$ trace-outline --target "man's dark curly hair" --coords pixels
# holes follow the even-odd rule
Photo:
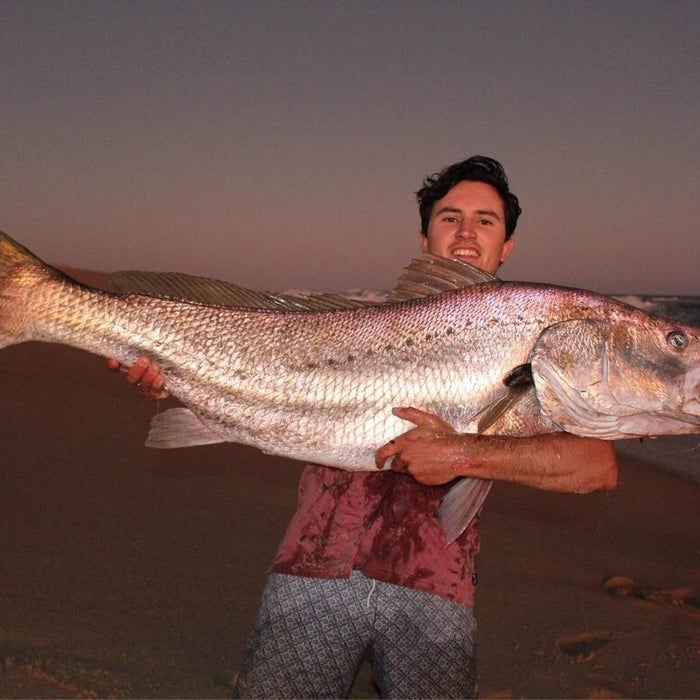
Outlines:
[[[506,235],[505,240],[509,239],[514,232],[521,210],[517,196],[510,192],[507,177],[501,164],[494,159],[486,156],[475,155],[464,161],[453,164],[425,179],[422,187],[416,194],[419,204],[419,210],[421,221],[421,230],[423,234],[427,235],[429,221],[435,202],[443,198],[450,189],[462,181],[475,181],[487,183],[495,188],[499,193],[504,203]]]

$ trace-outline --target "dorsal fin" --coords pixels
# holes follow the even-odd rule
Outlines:
[[[135,293],[153,297],[166,298],[203,304],[238,308],[263,309],[282,311],[323,311],[365,307],[367,303],[350,299],[334,294],[316,294],[305,296],[251,290],[233,283],[181,273],[162,273],[143,271],[123,271],[112,274],[111,283],[118,292]]]
[[[412,260],[398,280],[397,285],[387,297],[387,302],[392,303],[418,298],[479,284],[494,282],[501,282],[498,278],[483,270],[470,264],[427,253]]]

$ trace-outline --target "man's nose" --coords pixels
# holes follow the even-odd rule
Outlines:
[[[461,222],[457,231],[457,236],[461,238],[470,238],[474,237],[475,233],[475,229],[472,223],[464,221],[465,222]]]

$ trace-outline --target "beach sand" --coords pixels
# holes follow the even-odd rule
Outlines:
[[[147,402],[117,374],[109,374],[104,360],[66,347],[28,343],[0,352],[0,425],[2,466],[0,470],[0,697],[227,697],[258,604],[267,568],[294,507],[301,465],[231,444],[160,452],[142,447],[150,418],[170,402]],[[482,517],[482,551],[478,559],[479,693],[482,698],[687,698],[700,696],[700,485],[644,463],[644,443],[622,459],[620,485],[615,491],[582,496],[547,493],[503,483],[495,485]],[[354,697],[377,697],[366,666],[352,689]],[[698,450],[675,454],[700,465]],[[614,588],[606,592],[603,584],[616,576]]]

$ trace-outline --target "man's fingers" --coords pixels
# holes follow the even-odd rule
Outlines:
[[[163,386],[163,379],[160,367],[157,363],[151,363],[147,357],[144,356],[137,359],[135,363],[127,370],[126,378],[129,383],[138,385],[144,393],[155,392],[159,392]]]
[[[157,363],[153,362],[148,364],[147,368],[143,373],[138,383],[141,390],[147,397],[155,400],[167,398],[169,394],[164,388],[164,378],[161,372],[161,366]]]
[[[392,441],[382,446],[376,451],[375,456],[375,463],[378,469],[383,469],[385,465],[387,459],[391,457],[396,453],[395,448],[395,441]]]
[[[156,363],[151,363],[143,373],[140,382],[144,390],[158,390],[162,388],[163,380],[160,371],[160,366]]]
[[[117,370],[122,369],[126,374],[126,381],[139,387],[139,388],[146,397],[154,400],[168,398],[169,392],[163,388],[165,381],[159,364],[151,361],[147,356],[140,356],[131,367],[126,368],[122,366],[120,362],[115,359],[111,358],[107,360],[108,369],[113,370]]]
[[[404,420],[410,421],[420,428],[438,432],[447,430],[452,432],[452,427],[437,415],[430,413],[411,407],[398,407],[391,410],[394,415]]]
[[[404,420],[411,421],[409,422],[417,423],[423,413],[423,412],[417,409],[410,407],[396,407],[392,409],[393,415]]]
[[[134,384],[139,384],[143,377],[149,366],[149,362],[147,358],[141,357],[126,371],[126,378],[129,383]]]
[[[393,440],[380,447],[375,454],[375,462],[378,469],[383,469],[387,460],[394,457],[391,466],[393,470],[406,472],[409,465],[397,456],[413,442],[434,433],[447,432],[454,432],[451,426],[439,417],[412,407],[397,407],[391,410],[394,415],[401,419],[414,423],[416,427],[410,429]]]
[[[397,455],[392,461],[390,465],[392,470],[398,473],[408,473],[408,464],[405,462]]]
[[[375,461],[376,465],[379,469],[383,469],[387,460],[393,457],[395,462],[397,458],[396,456],[404,449],[408,442],[408,434],[404,434],[380,447],[375,454]]]
[[[160,366],[156,364],[152,365],[155,369],[155,375],[151,380],[151,377],[144,377],[141,387],[149,398],[156,399],[164,399],[169,396],[169,392],[163,388],[164,386],[165,380],[160,370]]]

